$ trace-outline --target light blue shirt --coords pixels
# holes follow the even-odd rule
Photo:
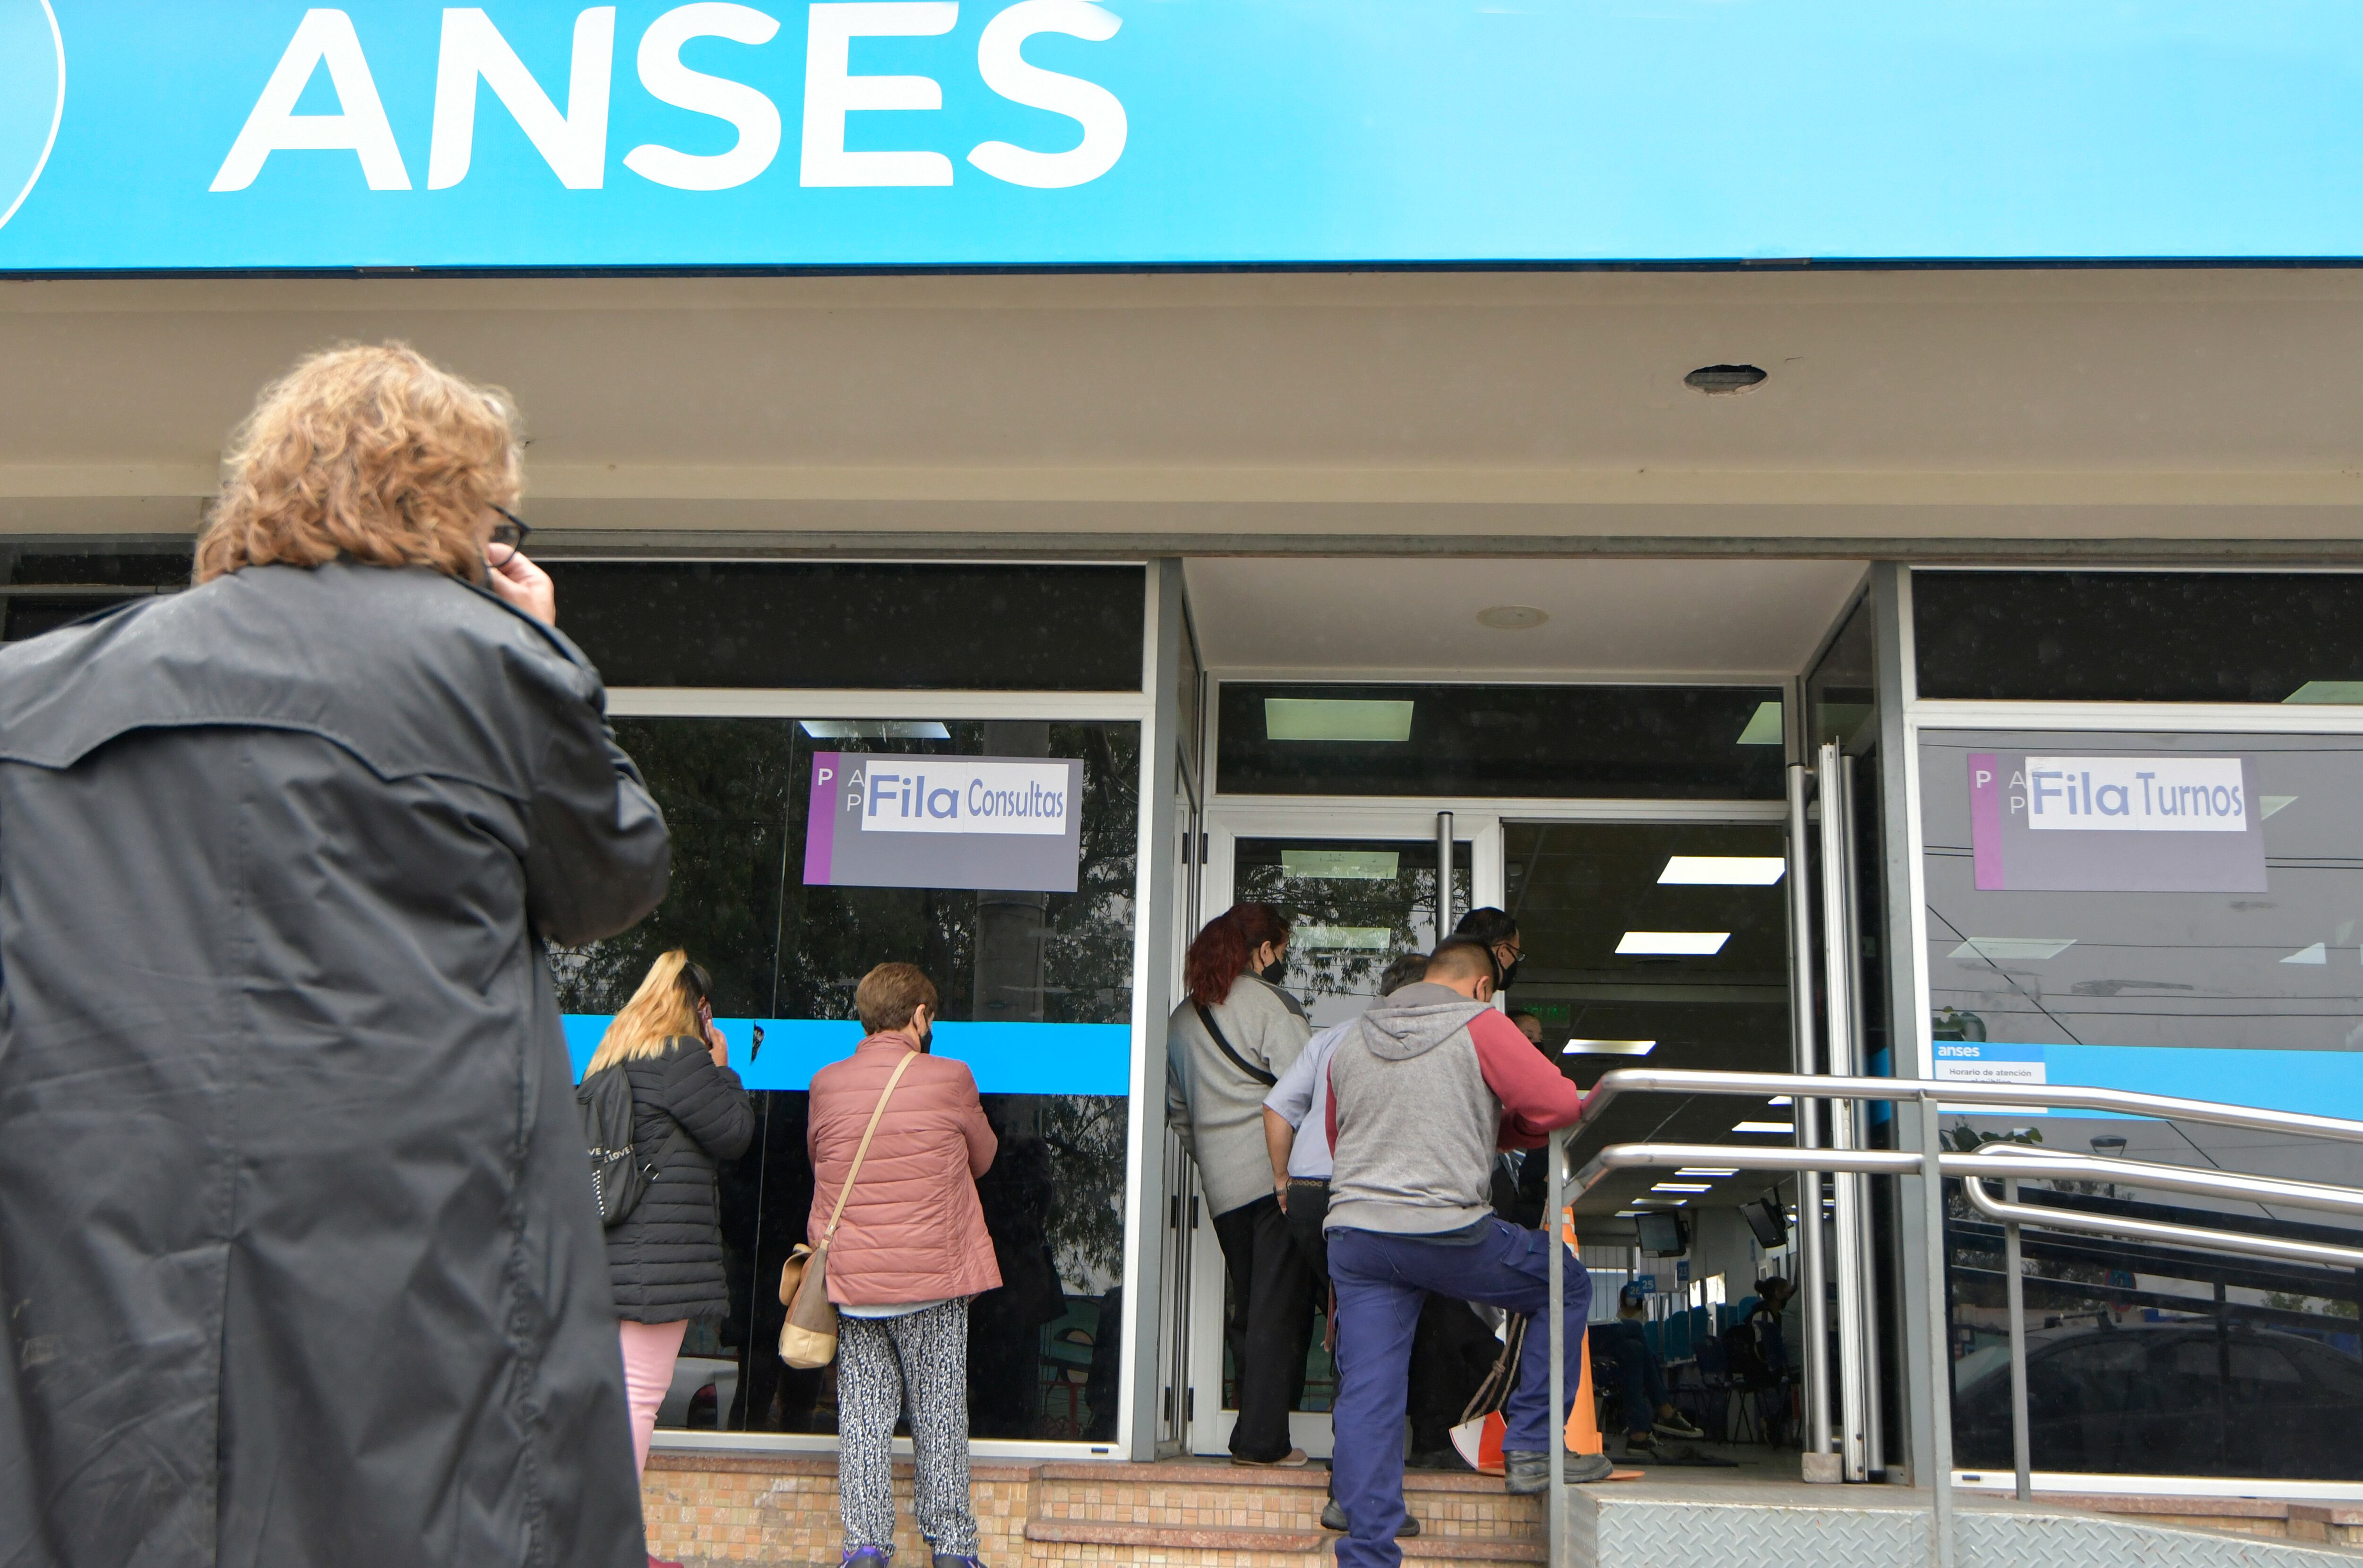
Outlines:
[[[1286,1170],[1291,1178],[1326,1181],[1332,1174],[1333,1160],[1326,1129],[1328,1096],[1327,1069],[1333,1051],[1352,1020],[1314,1033],[1293,1063],[1281,1076],[1263,1103],[1297,1129]]]

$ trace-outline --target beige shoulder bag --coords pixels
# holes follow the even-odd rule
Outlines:
[[[797,1245],[783,1266],[779,1297],[790,1309],[781,1333],[779,1354],[788,1365],[804,1370],[825,1367],[836,1357],[838,1334],[838,1311],[828,1298],[826,1277],[827,1252],[874,1134],[895,1086],[919,1053],[912,1051],[896,1066],[883,1088],[849,1166],[829,1221],[815,1246]]]

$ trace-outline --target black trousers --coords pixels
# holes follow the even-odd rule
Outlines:
[[[1291,1178],[1286,1214],[1287,1229],[1312,1274],[1312,1286],[1317,1301],[1325,1299],[1328,1275],[1326,1234],[1324,1229],[1329,1192],[1327,1181]]]
[[[1288,1415],[1301,1402],[1311,1332],[1313,1277],[1275,1197],[1269,1195],[1214,1218],[1213,1225],[1228,1270],[1225,1334],[1237,1381],[1238,1418],[1229,1442],[1233,1456],[1259,1462],[1278,1460],[1292,1451]]]

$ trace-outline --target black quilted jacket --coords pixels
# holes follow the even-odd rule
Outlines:
[[[663,1054],[625,1062],[635,1101],[635,1152],[643,1162],[653,1158],[677,1126],[686,1133],[659,1164],[641,1199],[626,1218],[606,1231],[608,1259],[618,1316],[627,1320],[658,1323],[725,1318],[729,1310],[716,1202],[716,1164],[738,1157],[750,1143],[756,1124],[751,1105],[734,1071],[716,1066],[704,1041],[682,1036],[668,1041]]]

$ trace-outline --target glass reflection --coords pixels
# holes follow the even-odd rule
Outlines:
[[[888,958],[917,962],[938,983],[948,1038],[962,1024],[1103,1027],[1082,1034],[1018,1035],[1015,1052],[977,1061],[983,1106],[1002,1146],[978,1189],[1004,1284],[971,1309],[971,1433],[980,1438],[1112,1440],[1117,1414],[1128,1054],[1138,800],[1137,727],[1034,721],[816,721],[669,718],[617,720],[617,738],[641,766],[674,831],[674,872],[668,901],[638,928],[607,942],[552,951],[561,1006],[570,1016],[612,1013],[660,951],[682,945],[711,970],[734,1065],[749,1084],[760,1118],[755,1146],[721,1174],[721,1207],[733,1312],[720,1324],[694,1325],[659,1426],[826,1434],[836,1429],[833,1371],[792,1371],[778,1359],[780,1266],[805,1233],[814,1190],[806,1147],[810,1020],[848,1020],[860,975]],[[1071,758],[1082,761],[1081,867],[1074,894],[804,885],[804,848],[815,751],[893,755]]]
[[[2363,832],[2346,804],[2363,784],[2363,740],[2334,736],[2000,733],[1932,735],[1921,751],[1931,1026],[1938,1076],[2113,1086],[2235,1103],[2363,1116]],[[2363,1350],[2356,1332],[2362,1285],[2353,1273],[2030,1229],[2025,1242],[2034,1465],[2042,1470],[2297,1479],[2363,1479],[2350,1434],[2363,1429]],[[2005,774],[2028,752],[2051,758],[2244,758],[2261,820],[2263,890],[2119,891],[2073,841],[2118,834],[2057,835],[2036,881],[2086,881],[2082,890],[2025,888],[1991,855],[1981,884],[1970,799],[1975,758],[2001,759]],[[2165,1121],[2059,1114],[1947,1114],[1951,1146],[2005,1140],[2142,1160],[2363,1185],[2363,1147]],[[2002,1237],[1955,1192],[1948,1195],[1957,1435],[1963,1464],[2002,1469],[2011,1462]],[[2303,1210],[2062,1181],[2029,1184],[2028,1201],[2354,1245],[2361,1239]],[[2141,859],[2149,881],[2187,855],[2186,835],[2146,832]]]

